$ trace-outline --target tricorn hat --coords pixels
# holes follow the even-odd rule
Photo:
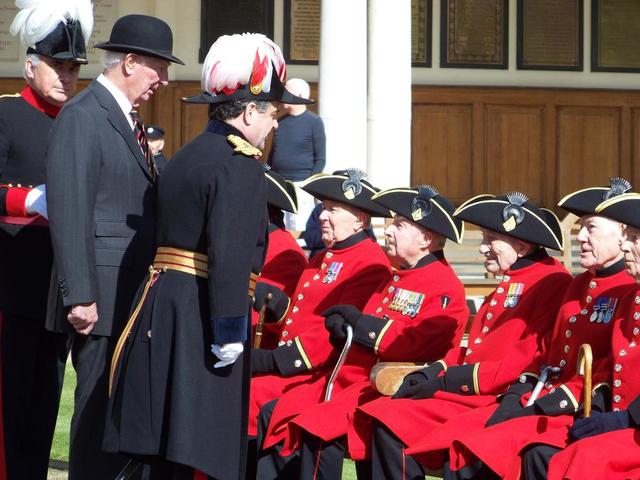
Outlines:
[[[640,229],[640,194],[633,192],[629,192],[611,198],[603,202],[596,207],[596,213],[603,216],[636,228]]]
[[[301,188],[318,199],[322,200],[326,199],[354,206],[356,208],[376,217],[390,217],[391,213],[388,209],[373,201],[372,198],[379,190],[364,179],[367,174],[361,170],[349,168],[351,169],[340,170],[330,174],[326,174],[322,173],[311,176],[301,185]]]
[[[564,209],[578,216],[601,214],[596,212],[596,207],[604,201],[623,194],[632,188],[631,184],[624,178],[616,177],[610,178],[610,187],[594,187],[580,190],[567,195],[557,204]]]
[[[410,220],[426,228],[442,235],[456,242],[461,243],[464,230],[462,221],[452,216],[455,209],[453,204],[439,193],[436,188],[428,185],[423,185],[412,188],[396,188],[380,191],[372,197],[373,201]]]
[[[267,182],[267,204],[276,208],[297,214],[297,197],[294,184],[271,170],[266,170],[265,174]]]
[[[461,205],[454,213],[455,217],[480,227],[536,245],[542,246],[557,250],[562,250],[564,245],[564,239],[560,223],[556,215],[548,209],[540,208],[528,200],[525,194],[518,192],[510,192],[503,196],[484,194],[471,198]]]
[[[280,48],[263,34],[245,33],[243,34],[225,35],[218,38],[210,48],[203,65],[201,81],[202,94],[181,99],[187,103],[222,103],[235,100],[274,101],[292,104],[309,104],[313,101],[292,94],[283,86],[286,79],[286,65]]]
[[[183,65],[183,61],[173,56],[173,34],[168,24],[162,20],[155,17],[138,14],[131,14],[119,18],[114,24],[108,41],[94,45],[95,47],[105,50],[126,53],[134,53],[162,59]]]
[[[89,38],[92,32],[94,22],[92,5],[90,0],[16,0],[16,6],[21,9],[17,14],[10,27],[10,34],[15,35],[20,34],[21,43],[27,48],[27,54],[37,54],[56,59],[81,64],[87,64],[86,42]]]

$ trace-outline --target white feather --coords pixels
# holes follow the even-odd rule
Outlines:
[[[281,72],[280,78],[283,82],[286,78],[284,58],[280,49],[275,43],[262,34],[246,33],[243,34],[226,35],[218,38],[210,48],[203,65],[201,83],[202,89],[214,95],[225,89],[234,89],[238,86],[247,84],[251,77],[255,56],[257,51],[260,60],[267,58],[269,62],[266,76],[263,82],[263,91],[270,92],[272,67]]]
[[[16,7],[21,9],[14,19],[10,27],[10,32],[13,36],[20,34],[22,44],[27,47],[32,47],[52,32],[60,22],[68,20],[76,20],[80,23],[85,41],[88,42],[92,32],[94,23],[93,14],[93,7],[90,0],[15,0]]]

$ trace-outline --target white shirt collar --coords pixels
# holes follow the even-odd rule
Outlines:
[[[133,129],[134,125],[133,120],[131,117],[130,113],[132,109],[132,105],[123,92],[108,79],[104,74],[100,74],[97,78],[96,81],[103,85],[111,94],[114,98],[121,109],[132,129]]]

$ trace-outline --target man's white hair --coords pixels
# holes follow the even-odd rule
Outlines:
[[[27,61],[31,61],[29,62],[34,66],[32,67],[37,67],[41,60],[39,55],[34,53],[29,53],[31,54],[27,54],[23,68],[23,77],[29,84],[29,80],[28,78],[26,69]]]
[[[123,62],[126,55],[126,53],[105,50],[103,54],[103,72],[105,72],[112,69],[122,62]]]
[[[286,89],[293,94],[306,99],[310,99],[310,87],[308,83],[302,79],[298,78],[292,78],[287,81],[285,85]]]

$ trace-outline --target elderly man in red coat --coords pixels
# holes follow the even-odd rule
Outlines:
[[[353,438],[362,438],[367,448],[373,419],[373,433],[371,453],[372,478],[421,478],[425,475],[422,466],[404,450],[433,438],[443,445],[431,455],[427,463],[430,469],[441,469],[444,459],[444,450],[452,439],[461,429],[482,428],[489,412],[475,425],[464,420],[470,413],[495,408],[497,396],[516,380],[521,371],[544,351],[546,338],[552,330],[554,318],[564,291],[572,277],[558,261],[549,257],[544,247],[561,250],[563,246],[561,228],[555,215],[550,211],[538,208],[523,193],[513,192],[503,196],[481,195],[471,199],[456,210],[455,217],[480,227],[484,236],[479,250],[486,257],[485,266],[488,272],[503,276],[500,284],[485,300],[472,325],[467,348],[452,349],[443,358],[424,369],[408,375],[393,398],[382,398],[362,406],[357,415]]]
[[[260,276],[260,281],[268,283],[279,288],[288,296],[292,296],[300,276],[307,264],[307,257],[290,232],[285,229],[284,222],[284,212],[297,213],[297,198],[294,184],[271,170],[266,170],[265,175],[267,182],[267,206],[269,218],[269,231],[268,246],[264,263]],[[262,325],[262,330],[255,330],[258,323],[258,312],[252,311],[252,323],[254,331],[254,345],[264,349],[271,349],[276,348],[280,331],[279,326],[271,324]]]
[[[279,397],[286,391],[315,377],[329,374],[338,357],[329,340],[329,334],[324,328],[322,312],[337,304],[349,304],[362,308],[377,286],[390,272],[389,262],[381,248],[370,234],[371,216],[390,216],[389,210],[370,200],[378,190],[365,180],[366,173],[353,168],[329,174],[320,174],[310,177],[301,188],[323,201],[323,210],[320,216],[323,240],[328,247],[323,253],[316,255],[304,270],[291,297],[275,286],[260,281],[256,286],[254,308],[259,311],[264,305],[266,322],[279,324],[278,346],[274,350],[256,349],[252,350],[252,374],[249,422],[249,435],[256,437],[259,410],[264,404]]]
[[[549,445],[537,445],[525,452],[523,466],[527,479],[579,479],[594,478],[612,480],[640,478],[640,436],[638,432],[640,425],[640,386],[637,373],[640,366],[640,352],[637,347],[640,333],[640,291],[637,285],[640,281],[640,193],[627,193],[606,201],[597,207],[598,213],[626,224],[626,240],[622,245],[627,271],[636,282],[636,286],[621,302],[619,309],[622,315],[618,324],[614,325],[611,342],[611,362],[605,362],[603,372],[610,386],[606,413],[593,412],[590,417],[576,419],[569,432],[572,444],[563,450]],[[595,372],[594,377],[598,378],[600,372]]]
[[[321,378],[290,390],[278,401],[268,426],[258,467],[258,477],[262,479],[281,477],[286,464],[287,473],[299,468],[301,478],[340,478],[349,416],[358,405],[376,393],[369,387],[369,371],[376,361],[403,360],[426,362],[439,358],[448,350],[459,344],[468,315],[463,286],[444,256],[443,249],[447,238],[460,243],[463,231],[462,222],[453,218],[454,206],[433,187],[421,186],[414,188],[397,188],[383,191],[373,197],[374,201],[396,213],[394,220],[385,230],[389,258],[396,269],[379,286],[362,310],[352,305],[337,305],[323,313],[331,341],[338,349],[345,342],[345,325],[352,325],[354,343],[335,381],[335,395],[323,402],[326,378]],[[291,462],[278,462],[274,447],[285,439],[285,447],[281,453],[290,456]],[[302,462],[300,468],[294,462],[299,456]]]
[[[492,414],[484,430],[469,432],[461,431],[451,445],[448,477],[461,479],[497,477],[515,479],[520,478],[522,467],[521,453],[534,444],[545,444],[557,447],[565,447],[568,441],[567,431],[573,422],[574,415],[582,410],[581,403],[585,395],[592,395],[595,410],[603,410],[608,388],[596,378],[593,392],[583,392],[583,378],[577,373],[577,358],[581,345],[587,343],[591,346],[595,366],[608,360],[613,326],[624,313],[619,307],[621,299],[631,290],[633,281],[626,273],[621,245],[624,239],[624,225],[597,212],[597,207],[602,201],[622,194],[632,187],[625,179],[611,178],[610,186],[583,189],[566,196],[559,202],[559,206],[579,216],[581,228],[577,238],[581,245],[580,263],[586,270],[572,281],[566,292],[557,316],[549,348],[544,358],[525,369],[520,379],[502,398],[499,408]],[[416,448],[407,452],[421,457]],[[542,372],[539,379],[536,372]],[[537,380],[539,387],[534,389]]]

